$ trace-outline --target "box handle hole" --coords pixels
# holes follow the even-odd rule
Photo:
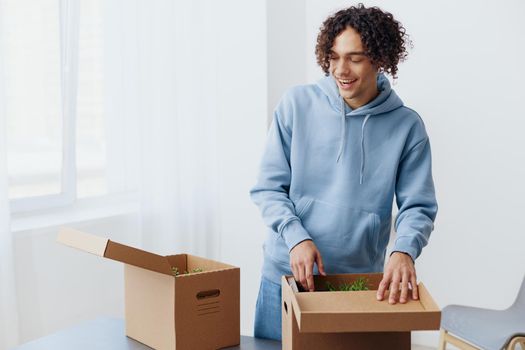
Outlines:
[[[220,294],[220,290],[218,289],[212,289],[214,290],[202,291],[198,293],[197,292],[196,298],[200,300],[210,298],[214,298],[219,296]]]
[[[287,303],[285,302],[283,302],[286,315],[287,313],[288,315]]]

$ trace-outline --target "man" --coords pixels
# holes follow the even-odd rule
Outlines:
[[[418,299],[417,282],[414,262],[428,241],[437,212],[437,205],[431,171],[431,155],[429,142],[423,122],[416,112],[406,107],[392,89],[384,73],[396,76],[398,63],[406,57],[407,36],[402,25],[389,14],[376,7],[366,8],[361,4],[335,13],[324,22],[317,39],[316,54],[318,63],[326,76],[316,84],[294,87],[286,92],[275,111],[262,161],[258,182],[251,191],[251,197],[259,207],[269,232],[264,248],[264,262],[255,318],[255,336],[281,340],[281,298],[280,277],[291,273],[305,290],[314,291],[314,274],[376,272],[385,271],[377,293],[377,300],[383,300],[388,289],[390,303],[405,303],[409,297]],[[392,253],[385,267],[385,255],[391,228],[391,216],[394,193],[399,210],[395,223],[397,234]]]

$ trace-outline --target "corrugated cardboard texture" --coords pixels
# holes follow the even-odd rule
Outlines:
[[[300,332],[355,332],[428,330],[439,329],[440,317],[440,311],[421,282],[418,286],[423,292],[419,300],[410,300],[404,304],[399,303],[392,305],[388,303],[388,296],[382,301],[377,301],[376,296],[377,285],[380,280],[380,274],[362,275],[355,275],[339,275],[335,278],[343,282],[350,283],[358,277],[366,277],[369,282],[370,291],[334,292],[323,291],[315,292],[302,292],[293,294],[292,303]],[[327,277],[333,285],[334,278]],[[317,280],[321,286],[321,279]]]
[[[185,272],[191,272],[196,269],[201,269],[205,272],[217,271],[226,269],[235,268],[234,266],[226,264],[212,260],[188,254],[179,254],[175,255],[171,255],[166,257],[171,267],[177,267],[181,275]]]
[[[188,271],[192,271],[192,270],[197,268],[201,268],[205,271],[222,270],[222,269],[235,268],[234,266],[211,260],[188,254],[187,255],[187,267]]]
[[[299,337],[300,337],[293,305],[292,306],[292,301],[296,299],[292,296],[294,292],[288,283],[286,281],[284,276],[282,279],[281,293],[282,325],[282,349],[289,350],[298,349],[298,345],[300,341]]]
[[[377,301],[376,296],[376,290],[370,291],[334,292],[298,293],[295,295],[300,309],[303,314],[310,313],[343,313],[384,312],[382,313],[425,311],[424,307],[420,301],[409,299],[406,304],[402,304],[398,303],[393,305],[389,304],[387,300]]]
[[[187,254],[172,255],[165,257],[127,246],[79,231],[63,228],[57,239],[63,243],[98,255],[125,263],[125,288],[126,334],[131,337],[153,348],[161,350],[173,350],[216,349],[238,345],[240,341],[240,268]],[[181,274],[175,277],[171,268],[176,266]],[[191,273],[195,268],[201,268],[203,272]],[[191,274],[183,274],[188,270]]]
[[[100,256],[104,256],[104,254],[108,240],[109,239],[89,234],[70,228],[64,227],[59,228],[59,233],[57,237],[57,241],[65,245],[85,251],[89,253],[94,254]]]
[[[108,240],[108,239],[69,228],[63,227],[59,229],[57,241],[64,244],[93,254],[147,269],[153,271],[163,273],[168,275],[172,275],[171,267],[166,257],[155,254]]]
[[[176,267],[180,273],[185,272],[183,271],[188,271],[187,262],[187,254],[178,254],[176,255],[171,255],[166,257],[171,267]]]
[[[424,306],[427,311],[435,311],[440,312],[440,308],[439,307],[435,302],[426,288],[423,284],[424,283],[420,283],[418,286],[418,290],[419,298],[421,302]]]
[[[162,256],[114,242],[109,241],[104,256],[107,258],[153,271],[169,275],[172,276],[171,266],[166,257]]]
[[[175,307],[177,312],[175,318],[177,338],[177,350],[210,349],[216,349],[240,344],[240,268],[231,269],[214,272],[204,272],[176,277],[176,300]],[[191,270],[192,266],[189,262],[188,266]]]
[[[149,346],[159,350],[171,350],[175,349],[175,321],[174,317],[175,305],[175,278],[162,274],[149,271],[144,269],[129,265],[125,265],[125,302],[126,334],[130,337]]]
[[[294,312],[293,301],[293,292],[291,288],[287,287],[282,287],[282,348],[285,350],[374,350],[382,349],[399,350],[409,350],[411,347],[411,337],[410,332],[399,332],[337,333],[301,333],[297,325],[297,321]]]

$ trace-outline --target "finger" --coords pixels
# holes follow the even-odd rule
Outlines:
[[[317,258],[316,262],[318,267],[318,269],[321,274],[321,275],[326,276],[326,271],[325,273],[324,265],[320,252],[317,252]]]
[[[389,302],[391,304],[395,304],[397,300],[400,282],[400,278],[398,273],[395,273],[390,284],[389,289],[390,289]]]
[[[417,278],[415,274],[412,274],[411,280],[412,290],[412,297],[414,300],[418,300],[419,298],[418,293]]]
[[[379,285],[378,290],[376,296],[377,300],[383,300],[385,292],[389,284],[390,280],[390,274],[388,273],[384,275]]]
[[[305,263],[305,272],[306,280],[308,287],[308,291],[313,292],[315,288],[314,285],[313,271],[315,258],[311,260],[308,259]]]
[[[308,291],[313,292],[315,288],[314,285],[313,270],[312,272],[313,266],[313,262],[312,265],[306,267],[306,279],[308,286]]]
[[[301,285],[304,290],[308,290],[307,281],[306,283],[305,269],[304,264],[299,264],[298,269],[299,276],[299,280]]]
[[[291,268],[295,281],[297,282],[299,281],[299,277],[298,270],[295,264],[291,264]]]
[[[404,272],[403,275],[401,285],[401,289],[400,300],[399,298],[400,303],[406,303],[408,294],[408,282],[409,278],[408,273]]]

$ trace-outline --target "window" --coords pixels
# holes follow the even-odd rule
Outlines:
[[[7,118],[7,136],[9,187],[9,197],[13,199],[59,194],[61,190],[63,134],[63,120],[61,112],[61,96],[59,6],[59,1],[49,1],[33,2],[12,0],[5,1],[2,10],[3,53],[5,76],[5,111]]]
[[[107,119],[108,110],[106,94],[105,66],[103,8],[103,2],[92,0],[43,0],[39,1],[19,0],[4,0],[0,13],[1,47],[4,62],[5,78],[5,110],[7,118],[9,194],[12,212],[23,212],[73,204],[79,198],[110,195],[110,189],[133,191],[134,185],[108,185],[108,177],[117,182],[122,180],[115,177],[115,173],[125,177],[125,172],[112,170],[107,161],[107,127],[116,123]],[[120,150],[113,149],[112,154],[120,154]]]

